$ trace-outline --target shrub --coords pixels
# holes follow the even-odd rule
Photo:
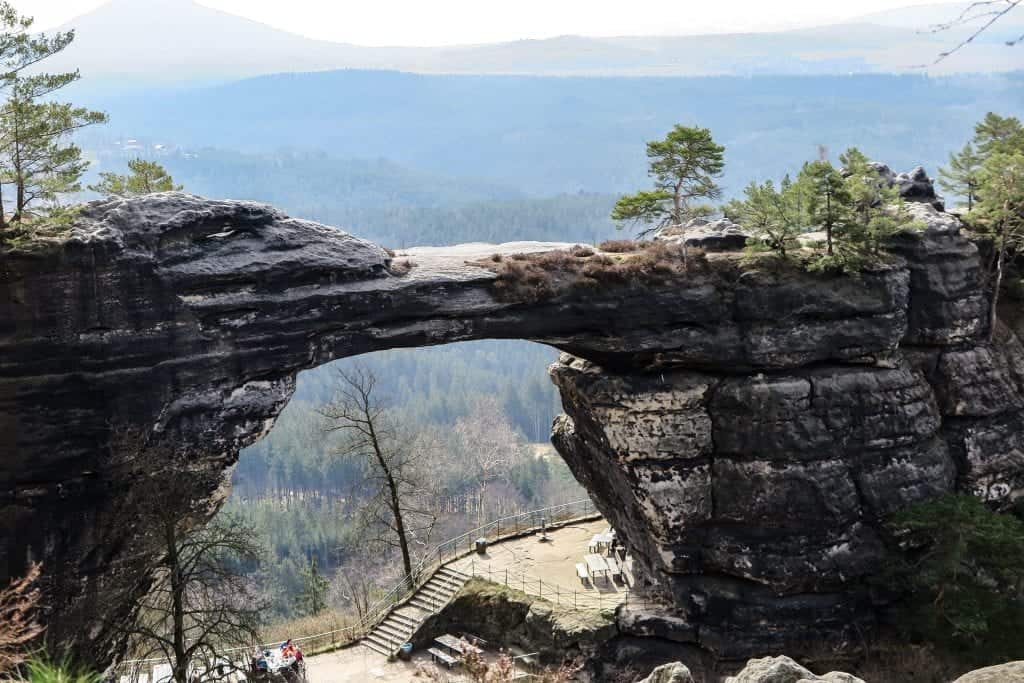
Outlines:
[[[39,564],[31,565],[25,577],[13,581],[9,586],[0,592],[0,674],[13,670],[25,661],[25,652],[32,642],[42,633],[43,629],[35,619],[41,595],[37,585],[41,570]]]
[[[912,507],[893,517],[888,524],[900,562],[893,571],[895,587],[908,593],[902,608],[901,626],[911,638],[922,638],[945,650],[958,651],[969,661],[990,662],[1021,658],[1024,654],[1024,642],[1019,637],[1024,624],[1024,522],[1012,515],[993,512],[979,499],[971,495],[951,494]]]

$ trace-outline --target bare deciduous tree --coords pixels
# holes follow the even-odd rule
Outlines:
[[[481,496],[491,482],[508,480],[512,468],[526,456],[519,437],[503,412],[497,399],[491,397],[479,402],[469,415],[457,421],[453,432],[458,446],[458,457],[463,461],[462,466],[468,474],[475,489]]]
[[[392,586],[398,577],[396,572],[390,570],[383,558],[363,544],[356,543],[347,557],[347,561],[338,568],[333,578],[330,589],[332,602],[351,606],[361,620],[369,614],[370,607],[386,592],[383,586]]]
[[[0,675],[12,671],[26,661],[26,654],[32,643],[45,630],[36,620],[38,606],[41,595],[37,584],[41,571],[39,564],[32,564],[24,577],[12,581],[0,594]]]
[[[431,508],[432,496],[427,487],[430,478],[422,469],[425,450],[417,448],[414,437],[398,425],[376,393],[377,378],[369,369],[357,367],[349,371],[337,371],[338,382],[335,395],[330,404],[319,411],[325,421],[324,432],[339,434],[342,438],[335,454],[342,457],[358,459],[365,466],[359,502],[358,525],[359,535],[375,543],[398,548],[401,554],[405,577],[411,581],[414,543],[425,544],[436,520]]]
[[[232,663],[239,658],[229,652],[236,648],[246,648],[257,642],[260,615],[264,605],[251,582],[243,576],[246,565],[253,566],[259,561],[259,550],[254,541],[255,532],[239,520],[221,516],[206,524],[209,510],[192,510],[193,514],[181,515],[181,501],[194,497],[195,490],[204,488],[201,478],[212,475],[191,467],[187,457],[164,445],[147,446],[145,437],[123,436],[114,443],[122,458],[146,457],[165,466],[144,481],[135,483],[142,506],[134,510],[143,545],[157,549],[157,560],[152,564],[153,580],[150,590],[135,602],[135,618],[117,626],[140,658],[164,657],[171,666],[174,683],[220,680],[241,669]],[[208,668],[215,662],[220,668]]]
[[[1023,0],[976,0],[963,9],[956,17],[948,21],[939,23],[930,27],[929,32],[936,33],[949,31],[959,27],[975,26],[976,28],[952,48],[941,53],[932,64],[937,64],[970,44],[993,25],[1017,7]],[[1024,40],[1024,35],[1006,41],[1007,46],[1014,46]]]

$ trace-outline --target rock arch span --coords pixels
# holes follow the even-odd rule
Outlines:
[[[0,256],[0,583],[40,558],[46,567],[49,637],[102,664],[118,650],[108,621],[123,616],[124,605],[105,598],[105,586],[126,575],[143,591],[142,567],[154,551],[130,526],[133,480],[166,464],[116,458],[109,449],[114,429],[146,430],[192,456],[197,485],[181,509],[217,509],[239,450],[266,433],[291,395],[298,371],[338,358],[376,350],[487,338],[529,339],[567,352],[551,371],[568,414],[555,423],[553,441],[669,601],[665,614],[621,614],[624,631],[670,638],[737,656],[803,643],[808,635],[840,637],[876,618],[866,581],[885,559],[877,531],[880,518],[900,506],[959,487],[1006,499],[1020,494],[1023,470],[1024,349],[1007,329],[991,345],[977,249],[960,234],[954,219],[923,205],[914,208],[931,227],[893,241],[894,262],[854,278],[739,271],[728,265],[643,285],[611,278],[591,288],[558,287],[538,301],[497,295],[494,270],[478,263],[496,248],[464,247],[415,250],[395,261],[384,249],[338,230],[289,217],[267,206],[171,193],[88,204],[69,239]],[[564,247],[533,244],[504,246],[508,253]]]

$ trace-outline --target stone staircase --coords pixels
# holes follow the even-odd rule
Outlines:
[[[397,653],[402,644],[406,643],[430,615],[435,614],[445,607],[470,578],[467,574],[443,565],[435,572],[433,576],[402,604],[396,607],[371,631],[362,639],[361,644],[371,650],[389,657]]]

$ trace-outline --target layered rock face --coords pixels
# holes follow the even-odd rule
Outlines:
[[[160,550],[136,522],[142,480],[186,474],[195,485],[172,512],[197,522],[216,512],[239,450],[266,433],[291,395],[296,372],[341,357],[377,350],[485,338],[519,338],[547,343],[568,353],[554,371],[569,416],[556,423],[555,442],[662,592],[677,605],[667,636],[721,651],[760,651],[872,620],[863,580],[883,561],[876,531],[880,514],[956,486],[1007,499],[1021,491],[1021,350],[1014,337],[987,345],[987,304],[978,284],[979,257],[950,219],[929,209],[933,228],[895,241],[896,262],[855,278],[761,273],[736,268],[728,253],[696,273],[655,284],[611,280],[597,288],[567,288],[541,300],[516,301],[497,296],[494,272],[480,262],[494,252],[546,251],[567,245],[533,244],[413,250],[394,259],[383,249],[333,228],[290,218],[266,206],[169,194],[89,204],[69,239],[0,255],[0,585],[35,560],[44,562],[48,637],[101,664],[119,652],[116,624],[148,582],[146,568]],[[151,448],[131,448],[125,436],[141,436]]]
[[[672,607],[659,617],[624,609],[623,630],[695,643],[729,658],[782,650],[797,643],[852,638],[870,628],[877,612],[867,580],[886,564],[879,528],[884,517],[906,505],[960,488],[993,500],[1010,500],[1024,492],[1021,434],[1024,358],[1019,340],[1005,331],[990,345],[985,298],[980,286],[978,253],[947,218],[920,206],[914,210],[933,224],[927,231],[899,236],[891,248],[905,260],[895,271],[866,275],[856,286],[842,278],[804,282],[787,280],[788,298],[765,282],[742,283],[732,291],[734,312],[778,320],[779,325],[759,337],[759,356],[779,361],[761,371],[738,372],[734,359],[750,347],[719,346],[720,361],[648,374],[614,372],[565,353],[551,371],[568,413],[555,423],[555,444],[643,566],[647,577]],[[808,320],[828,330],[844,330],[844,346],[859,351],[845,359],[807,362],[798,353],[804,338],[822,334]],[[893,319],[893,337],[883,337],[864,320]]]

